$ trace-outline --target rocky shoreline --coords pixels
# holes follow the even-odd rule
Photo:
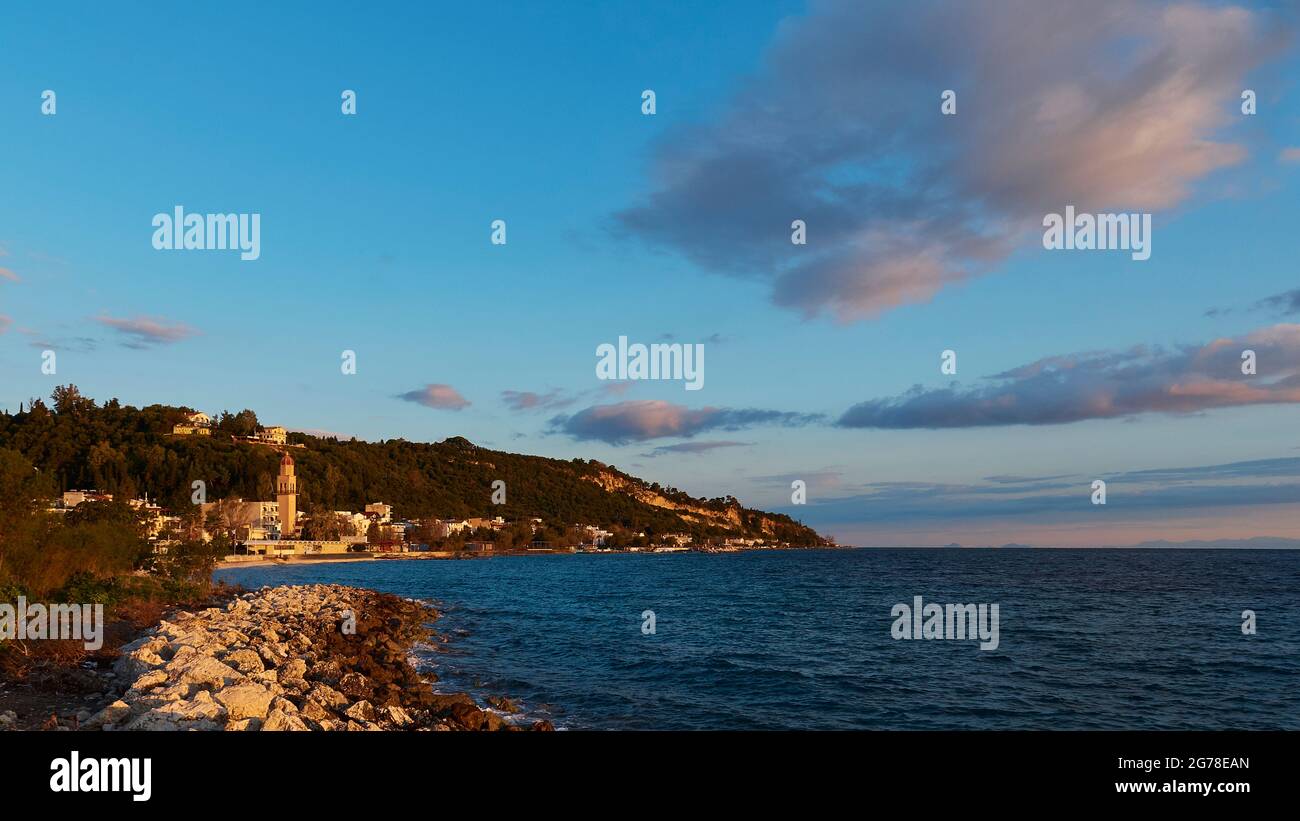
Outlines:
[[[515,709],[507,699],[489,699],[495,709],[482,709],[468,693],[438,694],[431,687],[437,676],[419,674],[409,660],[411,647],[432,637],[429,625],[439,614],[426,604],[375,591],[334,585],[269,587],[234,597],[224,607],[175,613],[123,648],[113,670],[119,698],[80,725],[80,729],[113,730],[353,731],[364,730],[550,730],[549,721],[520,725],[503,716]]]

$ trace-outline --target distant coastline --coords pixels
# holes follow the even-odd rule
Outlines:
[[[1287,550],[1300,549],[1300,539],[1282,537],[1262,536],[1239,539],[1169,541],[1165,540],[1149,541],[1128,545],[1035,545],[1012,543],[1000,545],[966,545],[955,543],[943,545],[874,545],[860,546],[855,549],[952,549],[975,550],[1148,550],[1171,549],[1246,550]]]

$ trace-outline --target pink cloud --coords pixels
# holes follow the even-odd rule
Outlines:
[[[101,316],[94,319],[97,323],[115,330],[127,338],[123,343],[126,347],[139,348],[161,344],[172,344],[193,336],[199,333],[194,329],[182,323],[144,316],[139,316],[129,319]]]
[[[709,120],[674,124],[657,147],[651,190],[641,201],[615,215],[622,230],[654,246],[677,251],[706,271],[765,282],[775,304],[812,316],[824,313],[849,323],[901,305],[927,301],[944,288],[990,270],[1020,247],[1034,247],[1043,216],[1071,205],[1082,211],[1160,211],[1183,204],[1210,174],[1243,162],[1247,149],[1224,134],[1243,118],[1235,116],[1244,77],[1280,52],[1291,35],[1291,21],[1242,8],[1116,0],[927,4],[900,10],[858,0],[825,0],[782,26],[759,71]],[[950,87],[958,94],[956,115],[940,114],[940,93]],[[793,219],[807,223],[807,245],[791,244]]]
[[[459,411],[472,404],[448,384],[428,384],[422,389],[410,391],[397,396],[397,398],[422,405],[429,408]]]

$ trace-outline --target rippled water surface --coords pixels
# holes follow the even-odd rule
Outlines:
[[[333,583],[364,586],[434,602],[445,611],[436,628],[451,640],[436,658],[444,689],[510,695],[560,727],[601,729],[1300,728],[1300,551],[875,549],[696,554],[505,557],[468,561],[387,561],[221,570],[218,577],[254,588],[264,584]],[[984,653],[975,641],[904,641],[891,638],[891,607],[920,595],[929,603],[998,603],[1000,647]],[[1242,635],[1242,610],[1256,611],[1258,634]],[[655,611],[656,634],[642,634],[644,610]]]

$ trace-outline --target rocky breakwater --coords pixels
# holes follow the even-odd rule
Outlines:
[[[85,729],[126,730],[325,730],[525,730],[493,711],[481,709],[468,694],[437,694],[407,659],[410,647],[432,635],[428,625],[438,614],[426,605],[373,591],[332,585],[267,588],[233,598],[225,607],[176,613],[124,648],[113,669],[126,691],[81,727]],[[531,729],[551,729],[548,722],[537,722]]]

